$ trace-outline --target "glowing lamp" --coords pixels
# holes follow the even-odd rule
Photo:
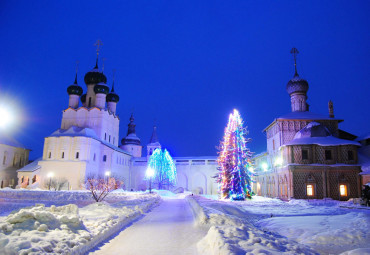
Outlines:
[[[0,128],[4,128],[6,127],[13,122],[13,118],[11,114],[8,109],[4,108],[5,107],[0,107]]]
[[[261,165],[262,169],[265,171],[269,170],[268,169],[268,167],[267,163],[263,162]]]
[[[110,171],[106,171],[105,174],[105,176],[110,176],[111,172],[110,174]]]
[[[155,170],[153,168],[149,167],[148,167],[146,172],[146,176],[150,178],[152,178],[155,174]]]
[[[281,166],[283,163],[283,159],[281,157],[277,157],[275,160],[275,166]]]
[[[48,178],[52,178],[54,175],[55,174],[51,172],[50,171],[47,175]]]

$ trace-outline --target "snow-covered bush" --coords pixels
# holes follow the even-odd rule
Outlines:
[[[89,175],[86,179],[86,188],[91,191],[91,193],[93,197],[96,202],[100,202],[103,201],[106,196],[112,191],[121,187],[123,183],[118,177],[112,176],[106,176],[106,177],[99,175]]]

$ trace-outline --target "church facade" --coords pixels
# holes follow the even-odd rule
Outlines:
[[[157,136],[156,126],[154,127],[151,141],[146,145],[147,157],[142,156],[143,147],[140,140],[136,135],[134,118],[131,114],[126,137],[119,144],[119,126],[120,120],[116,111],[119,97],[114,90],[114,80],[110,89],[107,83],[107,77],[98,69],[98,58],[95,67],[89,72],[85,74],[84,81],[86,85],[86,93],[83,93],[83,88],[78,85],[76,73],[75,83],[66,88],[69,96],[68,108],[63,111],[61,128],[45,138],[42,157],[30,164],[18,170],[18,186],[23,188],[32,187],[47,188],[52,180],[60,183],[64,183],[62,189],[83,189],[86,176],[116,176],[123,180],[123,187],[127,190],[147,190],[148,183],[145,179],[145,174],[147,167],[147,162],[150,156],[156,148],[162,148]],[[174,190],[180,192],[185,190],[198,194],[217,194],[217,186],[213,177],[217,172],[217,164],[215,155],[208,157],[179,157],[174,159],[177,169],[177,184]]]
[[[256,166],[256,182],[253,190],[259,195],[279,198],[288,200],[292,198],[301,199],[314,199],[330,198],[338,200],[346,200],[350,198],[360,197],[361,191],[361,182],[360,177],[361,167],[358,161],[358,150],[361,144],[355,141],[356,137],[344,131],[340,130],[338,126],[343,120],[334,117],[333,103],[329,100],[329,115],[323,115],[310,112],[307,102],[307,92],[309,88],[308,82],[299,77],[295,64],[295,75],[288,83],[286,88],[291,100],[291,112],[277,118],[263,130],[266,134],[267,140],[267,152],[260,154],[255,158]],[[294,57],[298,51],[293,48]]]

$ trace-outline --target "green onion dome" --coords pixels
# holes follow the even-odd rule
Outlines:
[[[70,85],[67,89],[67,93],[70,95],[76,95],[81,96],[83,92],[82,86],[81,88],[77,83],[77,73],[76,75],[74,84]]]
[[[98,62],[96,62],[96,66],[92,70],[87,73],[86,74],[84,78],[85,84],[97,84],[102,82],[105,83],[107,82],[107,78],[106,77],[103,73],[99,71],[98,66]]]
[[[105,83],[101,82],[99,83],[98,84],[94,86],[94,90],[95,94],[108,94],[109,92],[109,88]]]
[[[106,101],[109,102],[113,102],[117,103],[119,101],[119,97],[114,91],[114,83],[113,83],[111,91],[107,96]]]

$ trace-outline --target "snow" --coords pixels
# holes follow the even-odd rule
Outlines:
[[[325,137],[311,137],[297,138],[292,140],[284,145],[284,146],[291,145],[297,145],[314,144],[322,146],[329,146],[348,145],[352,145],[361,146],[358,142],[347,140],[337,138],[333,136],[329,136]]]
[[[169,191],[161,191],[161,195],[164,195],[162,203],[139,221],[132,224],[129,228],[125,229],[118,235],[92,253],[93,254],[157,254],[163,255],[168,254],[197,254],[196,243],[206,234],[206,230],[195,226],[191,209],[186,201],[180,196],[174,194],[170,195]]]
[[[0,218],[0,250],[7,254],[27,254],[31,252],[34,254],[55,253],[66,254],[80,254],[86,252],[95,246],[138,218],[160,201],[160,197],[156,194],[125,192],[117,192],[108,196],[110,203],[106,202],[94,203],[90,201],[88,206],[84,200],[76,200],[77,204],[69,204],[61,206],[52,205],[48,207],[43,204],[36,204],[34,202],[28,201],[28,204],[35,204],[25,208],[26,200],[22,200],[17,195],[21,194],[35,197],[40,196],[44,199],[48,197],[51,203],[65,203],[76,199],[85,197],[89,192],[60,192],[61,196],[53,196],[59,192],[41,191],[31,191],[25,190],[15,191],[5,190],[8,196],[13,191],[13,198],[0,199],[9,205],[18,199],[21,201],[17,204],[23,207],[11,213],[2,212],[9,215]],[[0,191],[0,195],[4,195],[4,191]]]
[[[340,120],[335,118],[330,118],[330,117],[325,115],[313,113],[308,111],[302,112],[298,112],[298,111],[296,112],[291,112],[282,116],[281,116],[277,119],[293,119],[300,120],[304,119],[311,120]]]
[[[208,233],[198,244],[200,254],[237,254],[242,253],[247,254],[251,253],[280,254],[295,254],[301,252],[307,254],[368,254],[370,250],[370,210],[362,210],[367,208],[354,205],[352,201],[342,202],[329,199],[325,200],[293,200],[286,202],[276,199],[254,196],[252,200],[242,201],[212,200],[194,196],[187,198],[197,217],[198,224],[210,226]]]

